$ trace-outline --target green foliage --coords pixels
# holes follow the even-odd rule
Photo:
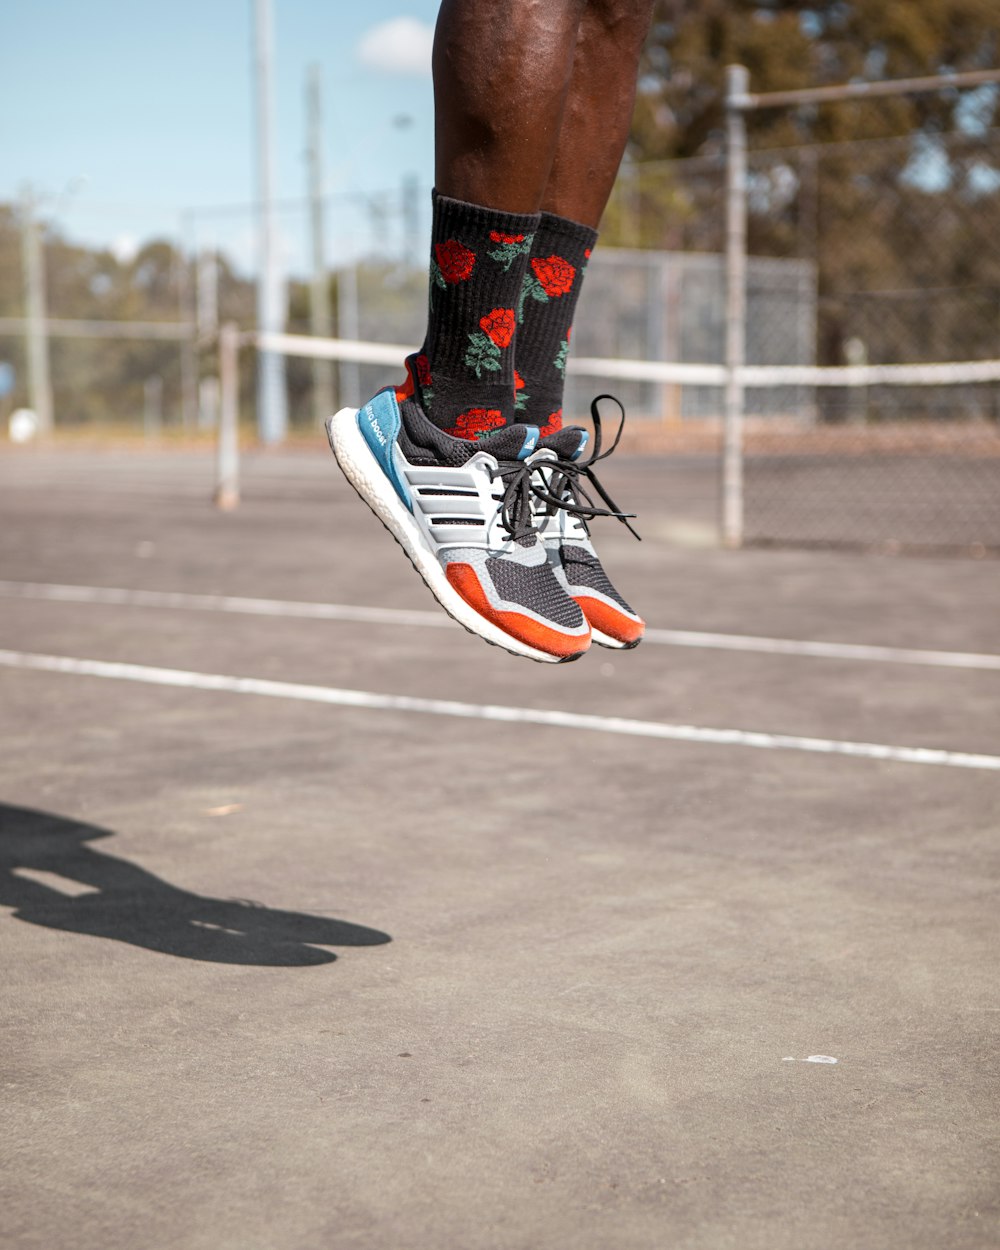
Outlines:
[[[658,0],[651,33],[644,55],[632,137],[633,150],[639,160],[696,156],[719,149],[722,136],[722,96],[725,67],[733,62],[747,66],[755,93],[868,79],[911,77],[996,66],[999,52],[996,0],[814,0],[773,0],[757,4],[744,0]],[[828,142],[899,135],[921,128],[950,129],[959,103],[953,93],[793,110],[754,113],[749,119],[753,142],[771,146],[808,142]],[[1000,123],[1000,97],[994,92],[984,95],[979,125],[988,126]]]
[[[175,322],[192,316],[181,308],[184,261],[170,240],[151,240],[130,258],[118,258],[110,251],[71,243],[58,231],[46,226],[43,234],[48,317],[71,320]],[[180,344],[173,342],[94,338],[65,338],[53,335],[49,341],[55,412],[59,425],[140,421],[142,415],[144,383],[151,377],[162,378],[164,417],[169,422],[180,418]],[[23,317],[24,301],[20,216],[12,206],[0,205],[0,317]],[[219,259],[219,318],[252,326],[255,308],[253,285],[235,273],[224,257]],[[10,403],[16,405],[28,403],[22,332],[0,334],[0,359],[10,360],[17,372],[17,386]],[[242,385],[248,397],[252,390],[252,362],[247,355]],[[206,376],[217,369],[211,348],[204,355],[201,372]],[[195,279],[190,272],[188,290]]]

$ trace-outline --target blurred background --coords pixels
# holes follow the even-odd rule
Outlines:
[[[1000,550],[1000,103],[996,7],[985,0],[786,2],[660,0],[644,59],[632,135],[574,326],[574,350],[592,363],[572,378],[566,411],[584,414],[595,391],[614,390],[630,411],[626,450],[675,458],[703,486],[699,515],[714,516],[724,476],[727,359],[733,365],[733,251],[727,256],[727,199],[737,187],[745,220],[740,306],[740,517],[732,542],[811,543],[988,555]],[[222,0],[139,12],[114,0],[43,0],[0,18],[6,55],[0,90],[4,159],[0,175],[0,419],[15,439],[134,440],[145,447],[214,442],[221,410],[219,326],[239,328],[237,413],[245,443],[317,445],[323,417],[401,376],[396,348],[422,339],[433,160],[432,44],[435,0],[374,0],[358,9],[303,0]],[[753,98],[820,86],[934,78],[889,96],[844,95],[827,101],[786,98],[739,110],[747,170],[736,170],[725,105],[726,66],[746,65]],[[258,331],[366,344],[329,359],[301,341],[258,353]],[[601,371],[600,360],[639,362],[635,368]]]

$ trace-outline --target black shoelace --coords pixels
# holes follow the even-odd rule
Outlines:
[[[491,477],[502,482],[503,490],[498,509],[501,523],[515,543],[525,539],[536,532],[532,519],[532,489],[531,477],[537,466],[528,464],[522,460],[510,461],[499,461],[497,470],[490,470]]]
[[[625,417],[624,407],[617,398],[609,394],[601,394],[591,402],[591,415],[594,426],[594,442],[592,454],[583,460],[570,460],[557,456],[529,464],[525,461],[500,461],[492,477],[503,482],[503,493],[500,499],[499,512],[501,523],[514,541],[521,541],[537,531],[532,521],[532,498],[545,504],[545,513],[551,515],[562,509],[584,521],[599,516],[611,516],[623,523],[636,538],[641,538],[628,521],[636,514],[622,512],[592,471],[594,465],[614,452],[621,438]],[[602,423],[599,408],[601,401],[608,399],[616,404],[620,413],[619,425],[611,446],[602,452]],[[589,484],[606,506],[598,506],[585,482]]]
[[[625,409],[616,397],[609,394],[601,394],[591,402],[591,416],[594,427],[594,441],[592,454],[584,459],[570,460],[561,457],[551,460],[537,462],[532,468],[540,473],[544,486],[532,485],[531,494],[545,504],[545,514],[551,515],[561,508],[584,521],[597,516],[610,516],[620,521],[641,542],[640,536],[628,521],[637,514],[623,512],[610,496],[593,471],[593,466],[613,453],[621,439],[625,418]],[[612,444],[602,452],[602,425],[599,407],[602,400],[611,400],[618,408],[620,415],[619,425]],[[604,507],[598,506],[588,488],[587,483],[604,503]]]

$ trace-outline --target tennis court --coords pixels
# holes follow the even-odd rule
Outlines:
[[[698,462],[616,456],[603,476],[613,496],[639,510],[642,544],[609,522],[598,533],[604,563],[651,623],[650,640],[632,654],[597,650],[567,666],[531,665],[485,646],[445,618],[323,451],[247,456],[239,511],[211,510],[212,467],[204,454],[28,449],[0,455],[0,735],[5,1124],[2,1148],[4,1237],[27,1247],[517,1248],[989,1247],[1000,1240],[997,1171],[996,827],[1000,805],[1000,586],[994,562],[714,547]]]

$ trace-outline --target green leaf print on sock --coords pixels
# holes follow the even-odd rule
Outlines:
[[[566,367],[569,348],[569,339],[568,337],[562,341],[558,354],[552,364],[564,379],[565,377]]]
[[[514,391],[515,401],[514,405],[515,411],[520,411],[526,408],[530,397],[524,393],[525,382],[519,372],[515,368],[514,373]]]
[[[468,335],[469,343],[464,359],[466,367],[474,370],[477,378],[482,378],[482,370],[497,371],[501,370],[500,355],[500,349],[485,333],[477,332]]]
[[[523,322],[525,300],[530,295],[534,300],[545,303],[549,302],[549,296],[540,282],[533,274],[526,273],[518,300],[517,309],[517,315],[518,325]]]
[[[488,253],[489,257],[501,264],[506,272],[510,271],[511,266],[519,256],[529,254],[533,239],[533,234],[521,234],[513,235],[491,230],[489,239],[500,246]]]

